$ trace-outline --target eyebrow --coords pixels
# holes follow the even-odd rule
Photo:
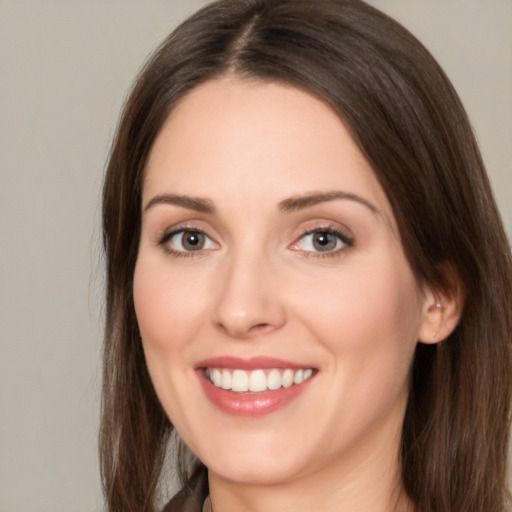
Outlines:
[[[172,194],[162,194],[154,197],[149,201],[143,209],[143,213],[157,205],[165,204],[178,206],[199,212],[211,214],[215,212],[215,209],[212,203],[208,200],[203,198]]]
[[[337,200],[348,200],[357,202],[368,208],[373,213],[378,214],[379,210],[371,203],[365,199],[355,194],[341,191],[331,191],[325,192],[313,193],[289,198],[284,200],[279,203],[279,209],[284,213],[289,213],[309,208],[322,203]]]
[[[357,202],[368,208],[371,212],[376,214],[380,212],[374,205],[365,199],[355,194],[341,191],[331,191],[327,192],[313,193],[299,196],[295,196],[284,200],[279,203],[279,210],[284,213],[289,213],[309,208],[322,203],[337,200],[348,200]],[[158,205],[164,204],[174,205],[202,213],[212,214],[216,211],[211,201],[203,198],[174,194],[160,194],[152,198],[143,209],[143,213]]]

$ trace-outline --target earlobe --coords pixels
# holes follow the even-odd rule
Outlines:
[[[439,292],[434,292],[429,290],[425,293],[424,308],[422,320],[418,334],[418,338],[419,342],[427,344],[433,344],[441,342],[449,336],[456,327],[461,317],[463,306],[463,301],[462,294],[457,286],[454,290]]]

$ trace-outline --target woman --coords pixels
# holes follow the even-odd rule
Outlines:
[[[510,334],[512,330],[512,279],[510,251],[472,131],[460,101],[441,69],[417,40],[392,20],[359,0],[223,0],[210,4],[179,27],[147,63],[127,103],[112,150],[104,188],[104,240],[107,262],[107,304],[101,456],[104,484],[110,510],[155,510],[170,433],[177,429],[182,489],[165,510],[294,510],[505,511],[505,475],[510,407]]]

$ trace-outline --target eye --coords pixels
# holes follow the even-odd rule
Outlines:
[[[299,240],[292,246],[292,250],[298,250],[306,252],[321,253],[332,253],[337,252],[346,246],[352,246],[353,242],[350,238],[337,230],[330,228],[328,229],[318,229],[308,232],[301,236]]]
[[[203,232],[198,230],[182,229],[182,230],[173,232],[165,236],[161,243],[167,246],[170,251],[176,253],[185,253],[196,252],[215,248],[218,246]]]

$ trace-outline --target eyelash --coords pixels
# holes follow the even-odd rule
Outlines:
[[[205,251],[208,251],[212,249],[202,249],[195,251],[177,250],[171,247],[169,243],[174,237],[180,234],[185,235],[186,233],[204,235],[207,239],[211,241],[211,238],[201,229],[191,227],[183,226],[166,233],[159,237],[158,244],[163,247],[164,251],[169,255],[175,257],[196,257],[204,255]]]
[[[334,236],[344,245],[334,250],[325,252],[317,251],[306,251],[299,248],[291,250],[299,251],[306,257],[321,258],[334,257],[338,256],[347,249],[354,246],[354,239],[336,227],[330,225],[326,226],[319,226],[305,229],[291,246],[298,245],[306,236],[316,234],[325,234]],[[184,226],[165,233],[158,238],[158,245],[162,246],[166,253],[174,257],[197,257],[205,254],[206,251],[212,250],[211,248],[201,249],[196,251],[178,250],[172,248],[169,243],[174,237],[180,234],[193,233],[205,236],[208,240],[212,241],[210,237],[201,229]]]
[[[321,258],[339,257],[346,249],[354,246],[354,239],[333,225],[329,225],[327,226],[316,226],[313,228],[306,228],[292,245],[296,245],[308,235],[319,234],[325,234],[334,236],[344,245],[340,248],[330,251],[323,252],[319,251],[301,251],[304,257]],[[300,251],[300,248],[295,250]]]

